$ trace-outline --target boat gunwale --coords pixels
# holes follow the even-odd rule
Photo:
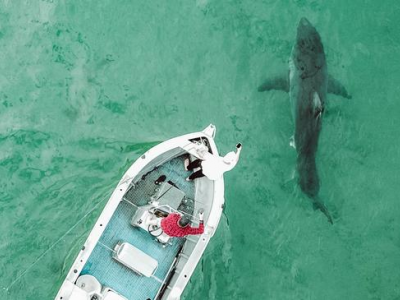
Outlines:
[[[214,139],[215,127],[211,124],[205,130],[180,136],[164,141],[148,150],[135,161],[124,174],[114,190],[93,227],[85,242],[65,278],[54,300],[64,299],[68,299],[72,292],[70,283],[74,284],[97,244],[121,201],[123,201],[125,195],[134,180],[137,180],[138,175],[158,157],[175,149],[181,148],[183,154],[191,151],[187,148],[192,144],[189,140],[203,137],[208,139],[211,150],[214,154],[219,154]],[[175,280],[176,293],[180,295],[186,285],[209,241],[213,235],[221,217],[224,200],[224,188],[223,177],[221,179],[214,181],[214,195],[209,215],[206,223],[207,231],[199,238],[192,255],[186,263],[182,271]],[[174,158],[174,155],[163,162],[164,163]],[[163,299],[169,299],[168,295],[166,298],[162,296]]]

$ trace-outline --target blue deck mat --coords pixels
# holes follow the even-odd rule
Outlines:
[[[156,279],[140,276],[116,261],[112,257],[112,252],[109,248],[113,249],[119,241],[128,242],[134,246],[158,261],[158,268],[154,276],[162,281],[167,275],[169,269],[174,259],[182,246],[184,239],[172,238],[172,244],[164,248],[160,243],[156,242],[150,234],[140,229],[134,227],[129,223],[136,210],[135,206],[124,201],[119,204],[119,205],[102,236],[99,243],[95,248],[83,269],[81,274],[89,274],[95,276],[103,286],[110,287],[129,299],[130,300],[141,300],[154,299],[161,285]],[[154,180],[162,175],[166,175],[168,180],[173,181],[189,197],[193,198],[194,194],[194,186],[192,182],[186,182],[185,179],[188,175],[183,166],[183,161],[184,157],[179,157],[167,163],[151,172],[132,189],[127,193],[125,198],[136,205],[145,205],[155,190]]]

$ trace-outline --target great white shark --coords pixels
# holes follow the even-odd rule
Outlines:
[[[328,74],[325,54],[322,42],[319,34],[315,28],[306,18],[302,18],[298,24],[296,41],[293,47],[289,63],[289,74],[285,74],[265,81],[258,89],[260,92],[272,90],[283,90],[289,93],[290,97],[290,101],[294,123],[294,134],[292,144],[295,148],[297,152],[297,163],[298,179],[301,190],[312,200],[315,209],[319,209],[325,214],[329,222],[333,223],[332,217],[328,210],[318,196],[320,186],[316,162],[316,156],[318,145],[318,141],[322,126],[322,117],[328,92],[348,98],[351,98],[342,84],[338,81]]]

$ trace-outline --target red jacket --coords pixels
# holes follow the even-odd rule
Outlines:
[[[189,225],[184,226],[186,227],[181,227],[178,223],[181,218],[180,214],[175,213],[170,214],[161,220],[161,227],[164,232],[168,235],[172,237],[183,237],[187,235],[198,235],[203,233],[204,231],[204,225],[202,221],[201,221],[199,226],[198,228],[194,228]]]

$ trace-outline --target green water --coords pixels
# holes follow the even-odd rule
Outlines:
[[[400,299],[399,171],[400,159],[399,127],[400,3],[396,1],[317,1],[307,0],[285,1],[270,0],[222,1],[211,0],[145,1],[1,1],[0,8],[0,299],[53,299],[76,254],[121,176],[139,155],[157,143],[172,137],[202,129],[212,122],[218,127],[217,142],[222,153],[232,150],[237,140],[244,144],[241,160],[236,169],[226,175],[226,208],[218,230],[183,295],[182,299]],[[293,176],[297,153],[288,145],[293,128],[287,93],[279,92],[257,93],[257,87],[266,77],[285,71],[299,19],[306,16],[319,31],[325,47],[330,72],[343,82],[354,98],[350,101],[330,94],[324,119],[317,161],[321,183],[320,196],[335,215],[335,223],[332,227],[320,212],[313,210],[309,201],[300,191]],[[99,201],[101,205],[6,291],[4,290]]]

